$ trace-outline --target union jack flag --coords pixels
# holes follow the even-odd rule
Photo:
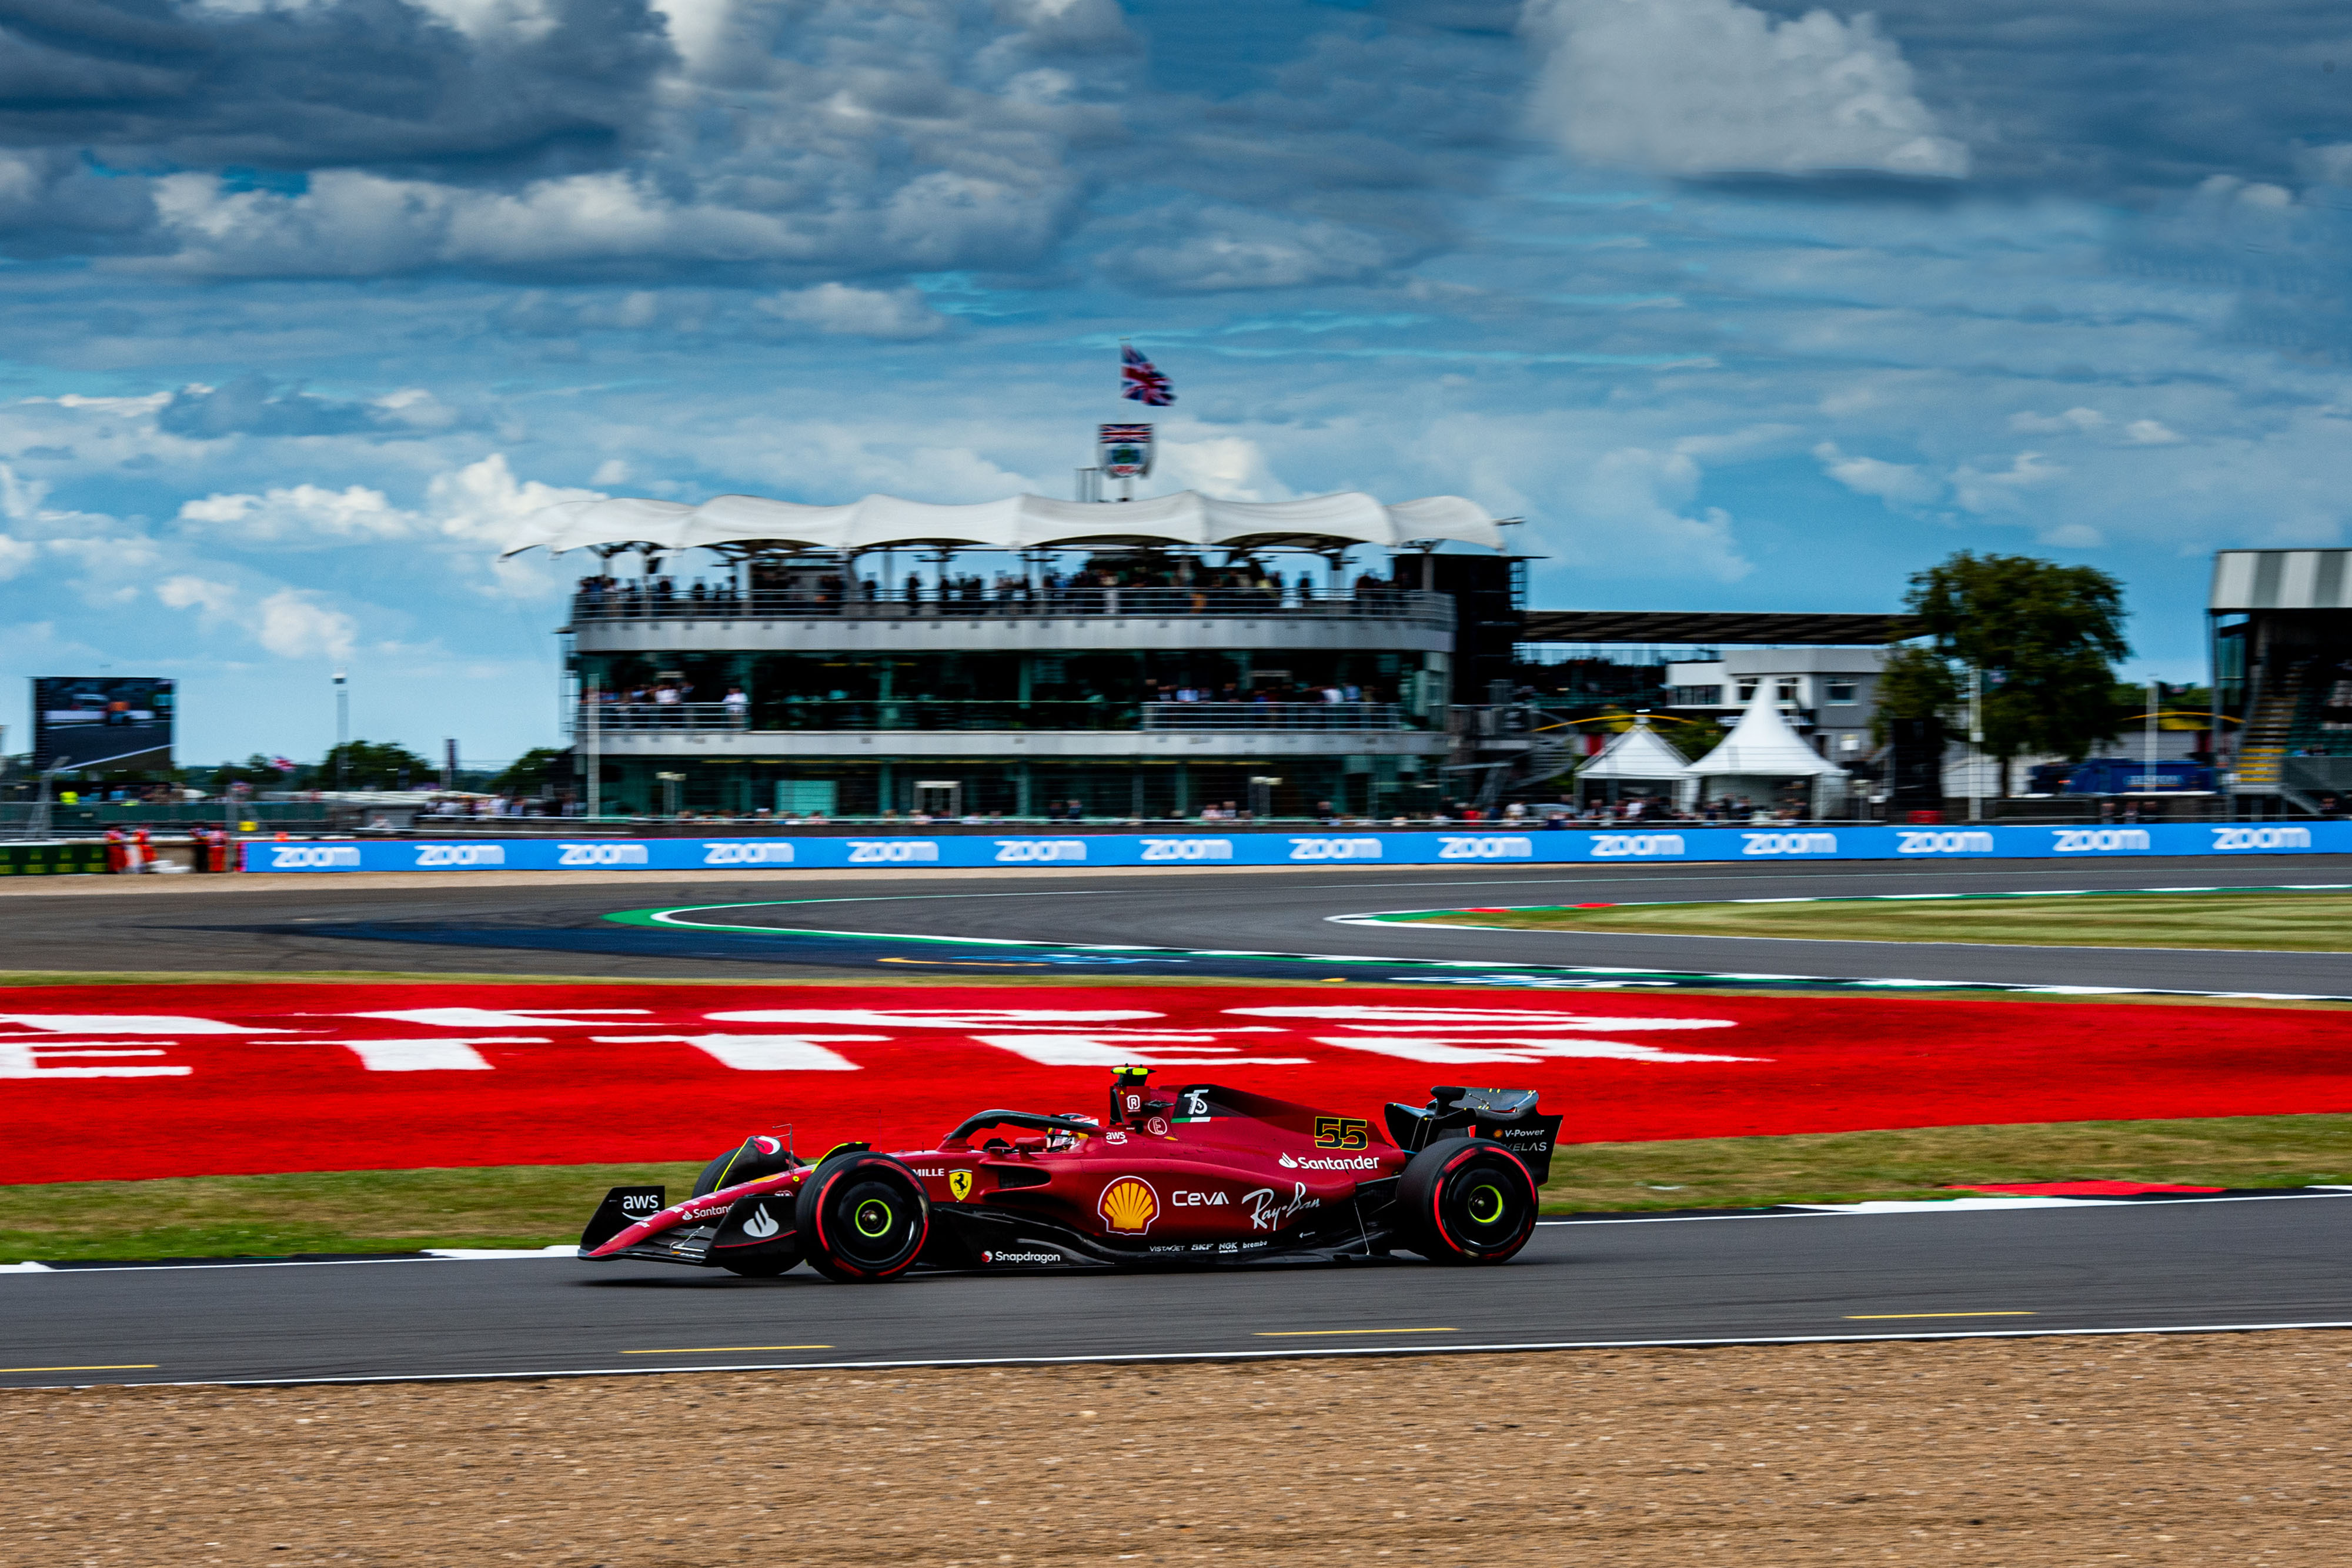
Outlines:
[[[1176,401],[1171,383],[1150,361],[1129,345],[1121,343],[1121,398],[1137,401],[1148,406],[1167,406]]]

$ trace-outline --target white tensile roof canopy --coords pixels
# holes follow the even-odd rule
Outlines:
[[[1602,749],[1576,771],[1579,780],[1684,780],[1691,775],[1691,765],[1667,741],[1650,727],[1647,717],[1637,717],[1633,727],[1612,737]]]
[[[727,545],[851,552],[893,546],[930,545],[1011,550],[1113,544],[1326,549],[1352,543],[1394,548],[1439,540],[1503,549],[1501,529],[1482,507],[1459,497],[1433,497],[1389,505],[1355,491],[1282,502],[1228,502],[1185,491],[1133,502],[1086,503],[1026,495],[974,505],[933,505],[878,494],[842,506],[813,506],[748,496],[726,495],[698,505],[629,497],[562,503],[533,515],[505,555],[537,547],[555,552],[645,544],[672,549]]]
[[[1769,676],[1759,679],[1748,704],[1727,737],[1705,757],[1689,766],[1695,776],[1771,779],[1843,777],[1846,771],[1822,758],[1797,734],[1779,710],[1776,682]]]

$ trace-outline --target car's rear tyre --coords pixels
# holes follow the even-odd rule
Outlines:
[[[1504,1145],[1487,1139],[1454,1138],[1444,1140],[1415,1155],[1400,1179],[1398,1193],[1404,1245],[1433,1262],[1447,1264],[1490,1264],[1507,1261],[1531,1239],[1539,1205],[1535,1184],[1525,1165]]]
[[[897,1278],[914,1264],[929,1234],[929,1204],[921,1183],[902,1162],[873,1152],[851,1152],[824,1161],[803,1185],[797,1203],[797,1226],[809,1263],[826,1277],[846,1282],[876,1282]]]

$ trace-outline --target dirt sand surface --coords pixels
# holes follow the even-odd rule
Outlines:
[[[267,1388],[103,1388],[0,1394],[0,1459],[13,1495],[0,1559],[11,1564],[476,1564],[706,1568],[713,1564],[1294,1564],[1509,1562],[1660,1565],[1911,1562],[2338,1568],[2352,1558],[2351,1334],[2314,1332],[1023,1369],[719,1374],[520,1383]]]

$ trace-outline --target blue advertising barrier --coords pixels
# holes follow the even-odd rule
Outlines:
[[[2095,859],[2352,852],[2352,821],[2299,824],[2192,823],[2091,827],[1956,827],[1720,828],[1677,824],[1604,831],[1467,827],[1455,831],[1314,831],[1227,834],[1178,830],[1113,834],[715,838],[246,842],[243,865],[247,872],[341,873],[363,871],[825,869],[896,866],[993,867],[1377,863],[1809,861],[1841,860]]]

